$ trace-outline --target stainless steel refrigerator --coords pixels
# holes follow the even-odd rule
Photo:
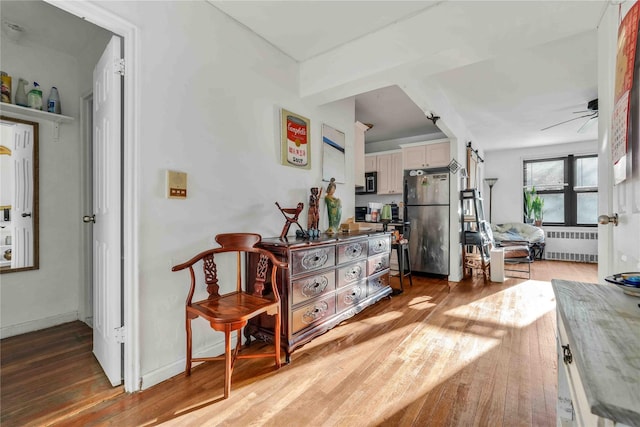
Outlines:
[[[410,230],[409,245],[412,271],[440,275],[449,275],[450,217],[450,202],[449,198],[450,190],[450,171],[446,168],[441,169],[427,169],[405,170],[404,175],[404,184],[405,220],[410,222]]]

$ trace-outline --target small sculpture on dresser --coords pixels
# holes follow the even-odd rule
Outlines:
[[[296,231],[296,236],[304,237],[308,236],[298,221],[298,217],[303,209],[304,205],[302,202],[298,203],[296,208],[284,208],[280,207],[279,203],[275,202],[276,205],[286,219],[286,222],[282,230],[280,237],[282,239],[286,239],[289,229],[292,224],[296,224],[298,226],[299,230]]]
[[[329,222],[329,227],[326,232],[329,234],[332,234],[338,232],[340,225],[341,215],[342,211],[341,204],[341,200],[333,195],[336,189],[335,178],[331,178],[326,191],[325,202],[327,206],[327,210]]]
[[[319,237],[319,202],[322,192],[322,188],[316,187],[312,187],[310,190],[308,218],[308,230],[309,237]]]

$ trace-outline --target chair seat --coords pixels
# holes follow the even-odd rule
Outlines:
[[[273,307],[277,307],[277,303],[269,299],[256,296],[243,292],[235,292],[212,299],[207,299],[195,302],[187,307],[187,311],[191,312],[206,319],[211,322],[220,323],[231,323],[242,322]]]
[[[530,252],[528,246],[503,246],[504,252],[504,259],[515,258],[527,258],[530,256]]]

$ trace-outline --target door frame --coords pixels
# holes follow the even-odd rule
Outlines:
[[[124,49],[125,72],[123,102],[123,154],[122,165],[123,177],[122,200],[122,216],[123,238],[122,247],[123,269],[123,304],[122,309],[125,332],[124,359],[124,383],[125,391],[132,392],[140,390],[139,294],[139,283],[137,271],[139,239],[138,203],[139,187],[138,183],[139,159],[137,142],[140,134],[139,124],[140,112],[136,100],[140,99],[139,70],[136,66],[140,58],[139,47],[139,30],[136,26],[116,15],[90,2],[72,2],[61,0],[43,0],[46,2],[116,34],[123,39]]]

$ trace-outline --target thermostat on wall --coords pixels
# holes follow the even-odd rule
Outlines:
[[[166,172],[166,184],[167,192],[166,194],[167,198],[180,199],[186,199],[187,195],[187,174],[183,172],[180,172],[168,170]]]

